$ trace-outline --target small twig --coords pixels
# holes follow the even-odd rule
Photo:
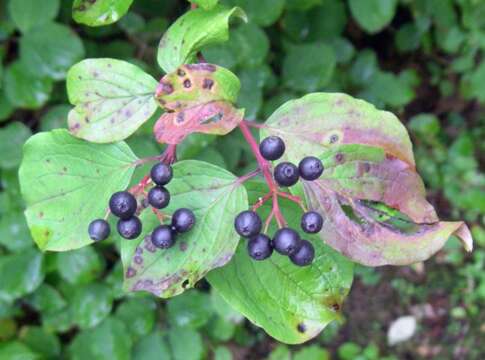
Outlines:
[[[278,192],[278,195],[291,201],[298,204],[302,209],[305,213],[306,212],[308,211],[302,200],[299,196],[292,195],[288,193],[282,192]]]
[[[273,219],[274,215],[274,213],[273,209],[272,209],[265,222],[264,227],[264,231],[263,229],[264,234],[267,234],[268,229],[272,219]]]
[[[241,184],[254,177],[260,174],[261,172],[261,170],[259,168],[249,173],[238,178],[236,182],[238,183],[236,184]]]
[[[267,125],[254,122],[254,121],[243,120],[243,121],[247,126],[260,129],[263,128],[267,128]]]
[[[272,193],[267,193],[264,197],[260,197],[257,202],[253,205],[252,210],[255,211],[260,207],[272,197]]]

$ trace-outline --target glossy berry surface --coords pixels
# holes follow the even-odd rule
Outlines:
[[[280,137],[276,136],[269,136],[262,140],[259,146],[259,150],[262,156],[267,160],[271,161],[279,159],[283,154],[285,150],[285,145],[283,141]]]
[[[168,184],[171,180],[173,176],[173,174],[172,167],[163,163],[159,163],[155,165],[154,165],[151,170],[150,175],[151,178],[154,183],[161,186]]]
[[[324,170],[323,164],[322,164],[321,160],[313,156],[309,156],[302,159],[299,164],[299,172],[301,177],[306,180],[311,181],[318,179],[322,174]]]
[[[299,171],[297,167],[293,164],[288,162],[281,162],[275,167],[274,172],[274,178],[278,185],[283,186],[290,186],[295,185],[299,178]]]
[[[170,226],[166,225],[161,225],[156,228],[152,233],[151,237],[151,241],[156,248],[166,249],[171,247],[175,244],[176,235],[173,231]]]
[[[236,231],[240,236],[249,238],[258,234],[261,232],[262,225],[262,221],[257,213],[253,211],[247,210],[239,213],[235,219],[235,227]]]
[[[102,219],[96,219],[89,224],[88,232],[91,239],[95,241],[99,241],[104,240],[109,236],[111,231],[109,223],[106,220]]]
[[[301,227],[304,232],[314,234],[314,233],[318,233],[322,228],[323,224],[323,218],[318,212],[314,211],[307,211],[309,212],[304,213],[301,219]]]
[[[112,195],[109,202],[109,207],[112,214],[122,219],[128,219],[132,217],[135,213],[137,208],[137,202],[135,198],[132,194],[127,191],[120,191],[122,192],[117,192]]]
[[[162,209],[169,205],[170,199],[170,194],[167,189],[162,186],[155,186],[149,191],[148,196],[148,203],[153,207],[157,209]]]
[[[271,256],[273,249],[271,239],[267,236],[263,234],[258,234],[250,239],[247,245],[247,249],[250,257],[256,260],[263,260]]]
[[[182,208],[175,211],[172,216],[172,227],[176,232],[180,233],[184,233],[192,229],[196,221],[194,213],[190,209]]]
[[[141,233],[142,229],[142,224],[139,218],[135,216],[132,217],[126,220],[121,219],[118,221],[117,228],[118,232],[123,238],[128,239],[134,239],[138,237]]]
[[[295,265],[302,266],[306,266],[312,263],[315,255],[315,251],[313,245],[309,241],[305,240],[301,240],[300,245],[294,253],[290,255],[290,259]]]
[[[273,246],[276,251],[283,255],[290,255],[299,247],[300,243],[300,237],[298,233],[294,230],[290,228],[282,228],[277,231],[274,236],[273,241]]]

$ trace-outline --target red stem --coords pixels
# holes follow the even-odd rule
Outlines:
[[[249,145],[252,151],[255,156],[259,166],[268,185],[270,192],[274,192],[277,191],[277,187],[271,175],[269,162],[262,157],[259,151],[259,147],[251,133],[245,121],[239,122],[239,127],[242,133]]]

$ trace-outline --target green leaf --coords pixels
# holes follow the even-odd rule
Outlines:
[[[172,360],[169,346],[162,332],[157,330],[147,336],[145,336],[138,342],[136,344],[133,351],[133,360]]]
[[[199,9],[192,10],[179,17],[170,27],[161,39],[158,51],[157,59],[160,66],[166,73],[170,73],[174,71],[181,65],[194,62],[196,54],[202,47],[227,41],[229,37],[229,20],[234,16],[241,18],[246,21],[246,16],[240,8],[235,7],[230,9],[221,6],[217,6],[209,10]]]
[[[352,15],[359,25],[366,31],[371,34],[379,32],[381,30],[390,23],[396,12],[397,0],[349,0],[349,4]]]
[[[219,346],[215,349],[214,354],[214,360],[232,360],[233,358],[232,353],[227,346]]]
[[[41,117],[40,122],[40,131],[49,131],[54,129],[63,128],[67,127],[67,122],[68,114],[72,107],[66,104],[67,105],[58,105],[50,107],[46,113]]]
[[[320,241],[318,237],[305,234],[305,238],[312,241],[315,248],[315,259],[311,267],[295,267],[288,258],[275,253],[270,259],[260,262],[253,261],[247,254],[246,243],[241,243],[230,263],[224,267],[210,272],[207,277],[210,283],[224,299],[256,325],[262,327],[269,335],[282,342],[292,344],[302,343],[314,337],[330,322],[340,317],[341,304],[350,288],[352,281],[352,263]],[[283,212],[291,227],[298,229],[302,210],[296,205],[285,200],[280,202]],[[247,185],[250,196],[250,203],[253,203],[266,192],[266,184],[248,181]],[[264,218],[270,211],[270,205],[263,205],[260,215]],[[274,225],[269,230],[270,235],[276,230]]]
[[[69,114],[68,122],[71,133],[77,137],[93,142],[103,143],[123,140],[133,133],[154,114],[157,108],[154,95],[157,84],[156,80],[136,66],[123,61],[105,58],[107,59],[87,59],[73,66],[69,71],[67,77],[67,89],[70,103],[76,106]]]
[[[40,287],[38,287],[32,295],[28,299],[28,303],[35,309],[39,312],[43,314],[55,313],[59,312],[66,307],[67,303],[59,292],[53,287],[44,282]]]
[[[108,318],[101,324],[93,329],[83,330],[72,342],[69,349],[70,359],[75,360],[84,360],[88,359],[105,360],[131,360],[132,341],[125,325],[120,320],[113,318]]]
[[[129,182],[134,170],[134,163],[137,159],[124,142],[103,145],[89,143],[72,137],[66,130],[60,129],[45,133],[39,133],[30,138],[24,146],[24,156],[19,173],[22,194],[27,204],[26,217],[34,240],[41,249],[60,251],[79,248],[92,242],[87,233],[88,224],[94,219],[104,216],[110,196],[113,192],[125,189]]]
[[[281,15],[284,9],[285,5],[285,0],[227,0],[222,3],[232,6],[239,6],[245,11],[250,22],[257,24],[257,25],[266,27],[271,25],[277,21]]]
[[[134,299],[129,299],[124,302],[117,308],[115,317],[124,322],[132,337],[135,340],[141,339],[149,334],[153,329],[156,323],[157,317],[156,311],[158,306],[152,298],[132,298]]]
[[[204,349],[201,335],[196,331],[189,328],[183,328],[178,327],[171,329],[169,335],[169,342],[173,357],[173,360],[199,360],[203,358]]]
[[[64,79],[69,68],[75,63],[84,57],[84,49],[82,41],[76,33],[67,26],[55,23],[47,23],[31,29],[22,36],[20,40],[20,52],[21,60],[25,66],[34,74],[41,77],[46,77],[56,80],[60,80]]]
[[[134,0],[74,0],[72,7],[72,12],[73,18],[76,22],[90,26],[101,26],[111,24],[117,21],[126,14],[133,1]]]
[[[61,346],[60,342],[58,338],[55,334],[51,333],[40,327],[36,326],[30,326],[22,329],[20,336],[21,340],[33,350],[37,353],[42,355],[47,358],[56,358],[60,357],[61,351]]]
[[[171,202],[166,212],[171,213],[176,209],[185,207],[193,210],[196,217],[196,225],[190,232],[178,236],[177,245],[167,250],[158,250],[151,244],[149,234],[159,223],[157,217],[150,211],[143,212],[141,216],[144,226],[142,234],[138,239],[131,241],[122,241],[121,251],[125,274],[125,289],[136,291],[148,291],[165,298],[177,295],[190,288],[210,270],[225,265],[231,258],[239,240],[233,226],[234,217],[241,211],[247,208],[247,196],[244,188],[230,172],[213,165],[198,161],[180,161],[173,166],[174,178],[167,187],[171,194]]]
[[[10,252],[20,252],[32,246],[33,242],[24,215],[21,211],[10,211],[0,218],[0,244],[6,247]]]
[[[330,355],[328,351],[322,348],[321,348],[317,345],[312,345],[302,349],[295,353],[293,360],[312,360],[316,359],[323,360],[329,360],[331,359]]]
[[[403,80],[392,73],[382,72],[378,72],[372,79],[366,91],[370,98],[369,100],[376,100],[394,107],[400,107],[405,105],[412,101],[415,96],[413,88]]]
[[[76,287],[71,303],[72,320],[82,329],[91,328],[102,322],[111,312],[113,299],[111,289],[105,285],[97,283],[93,283],[85,286]]]
[[[41,355],[35,353],[28,347],[22,343],[18,341],[14,341],[12,342],[8,342],[0,344],[0,358],[8,360],[40,360],[42,359]]]
[[[6,69],[4,81],[4,88],[7,99],[14,107],[29,109],[37,109],[42,107],[49,99],[52,88],[52,83],[50,79],[37,77],[38,76],[31,75],[30,70],[22,63],[18,61],[13,63]]]
[[[22,32],[26,32],[35,26],[44,24],[54,19],[59,11],[60,5],[60,0],[45,0],[41,1],[35,0],[10,0],[8,3],[8,7],[9,13],[17,28],[19,28]]]
[[[268,37],[262,29],[253,23],[249,23],[238,26],[231,34],[231,38],[229,44],[236,56],[240,65],[246,67],[251,67],[262,64],[265,60],[269,52],[269,48],[270,46]]]
[[[216,6],[219,0],[189,0],[191,3],[197,5],[203,9],[208,10],[209,10],[215,6]]]
[[[4,255],[0,258],[0,300],[11,302],[18,298],[33,292],[42,282],[44,278],[43,267],[43,255],[36,250],[32,248],[16,254]]]
[[[21,161],[22,155],[22,146],[24,143],[31,135],[30,129],[21,122],[15,121],[0,129],[0,152],[2,155],[0,158],[0,168],[5,169],[17,168]]]
[[[295,90],[304,91],[314,91],[328,84],[334,71],[336,63],[335,55],[331,47],[320,43],[315,43],[311,44],[306,44],[291,46],[283,62],[283,80],[287,86]]]
[[[12,113],[13,113],[14,109],[12,105],[8,100],[4,91],[2,89],[0,92],[0,122],[2,122],[8,119]]]
[[[168,301],[167,306],[168,318],[172,326],[179,326],[181,327],[186,326],[192,328],[199,328],[205,325],[209,320],[213,313],[213,309],[210,300],[209,295],[195,290],[187,291],[183,296],[178,296]]]
[[[103,260],[99,254],[91,247],[83,248],[62,253],[57,254],[57,270],[62,279],[71,284],[76,285],[81,285],[90,283],[100,275],[104,268]]]

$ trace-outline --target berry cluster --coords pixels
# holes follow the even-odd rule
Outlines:
[[[277,230],[272,239],[265,234],[261,233],[262,227],[262,222],[259,216],[255,211],[248,210],[239,213],[235,220],[235,230],[241,236],[249,239],[247,249],[250,257],[256,260],[263,260],[270,257],[274,250],[283,255],[288,256],[295,265],[304,266],[311,264],[314,258],[315,252],[313,245],[307,240],[301,239],[297,231],[288,227],[281,227]],[[273,176],[276,183],[280,186],[291,186],[297,183],[300,177],[308,181],[313,181],[320,177],[324,169],[322,162],[314,156],[307,156],[300,161],[298,167],[290,162],[280,162],[274,169]],[[284,154],[286,147],[282,139],[277,136],[269,136],[262,141],[259,146],[259,152],[264,159],[271,161],[278,160]],[[305,211],[301,219],[301,227],[304,232],[310,234],[318,233],[323,227],[323,217],[316,211]]]
[[[259,216],[255,211],[248,210],[240,213],[235,220],[235,228],[237,233],[241,236],[249,239],[247,249],[250,257],[256,260],[263,260],[271,256],[274,250],[283,255],[288,256],[295,265],[304,266],[311,264],[314,257],[314,247],[308,240],[301,239],[297,231],[288,227],[284,227],[277,230],[272,240],[266,235],[261,233],[262,227],[262,222]],[[323,219],[321,215],[314,211],[310,211],[303,214],[301,221],[301,228],[306,233],[312,234],[317,233],[322,229],[323,223]]]
[[[121,191],[113,194],[110,199],[109,204],[110,212],[114,215],[119,218],[117,225],[117,231],[124,239],[134,239],[140,236],[142,229],[142,224],[139,218],[136,214],[139,209],[139,205],[135,196],[130,191]],[[195,215],[190,209],[182,208],[175,211],[172,216],[170,225],[161,225],[155,228],[151,235],[151,240],[154,246],[163,249],[167,249],[174,245],[177,234],[189,231],[195,225]],[[158,214],[158,210],[162,209],[167,207],[170,201],[170,193],[164,186],[170,182],[173,176],[172,167],[163,163],[158,163],[152,167],[150,174],[150,178],[154,185],[149,191],[142,203],[142,208],[146,207],[146,202],[151,206],[154,212]],[[109,236],[111,231],[109,223],[104,219],[96,219],[90,223],[88,230],[89,235],[92,240],[97,241],[104,240]],[[164,215],[159,216],[163,219]]]
[[[300,161],[298,167],[290,162],[281,162],[275,167],[273,176],[278,185],[288,187],[296,184],[300,177],[308,181],[312,181],[317,179],[322,175],[324,168],[322,162],[317,158],[313,156],[307,156]],[[259,148],[260,153],[264,159],[271,161],[279,159],[283,154],[285,150],[285,145],[282,139],[277,136],[269,136],[260,143]]]

